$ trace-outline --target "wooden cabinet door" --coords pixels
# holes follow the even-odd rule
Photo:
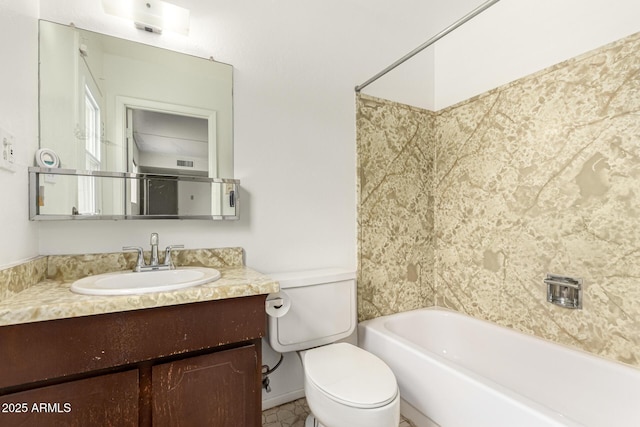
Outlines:
[[[45,427],[125,426],[138,426],[138,370],[132,370],[124,372],[104,375],[0,396],[0,426]]]
[[[154,366],[152,371],[153,409],[153,426],[158,427],[200,426],[221,427],[259,427],[261,423],[260,400],[258,355],[256,345],[252,344],[247,346],[194,357]]]

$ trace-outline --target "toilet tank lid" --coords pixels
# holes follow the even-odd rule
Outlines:
[[[268,276],[274,280],[279,282],[281,289],[291,288],[305,286],[316,285],[326,283],[338,282],[348,280],[354,280],[356,277],[356,272],[350,269],[338,268],[325,268],[327,269],[306,270],[268,274]]]

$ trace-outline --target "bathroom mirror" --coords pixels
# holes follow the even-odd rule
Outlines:
[[[78,170],[132,173],[153,171],[178,175],[195,175],[213,178],[233,177],[232,106],[232,66],[217,62],[52,22],[39,21],[40,148],[52,149],[59,158],[61,168]]]
[[[73,170],[56,168],[29,168],[30,220],[154,219],[203,219],[234,220],[239,218],[239,180],[180,175],[170,175],[154,173],[129,173]],[[120,193],[123,197],[113,197]]]

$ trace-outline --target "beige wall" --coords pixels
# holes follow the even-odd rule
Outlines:
[[[637,225],[640,213],[640,33],[435,113],[363,96],[358,99],[359,251],[359,318],[364,319],[418,307],[438,304],[626,363],[640,366],[640,229]],[[562,309],[546,302],[543,279],[546,272],[582,277],[586,284],[583,310]]]

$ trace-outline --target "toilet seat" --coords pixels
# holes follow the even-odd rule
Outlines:
[[[378,357],[353,345],[345,343],[337,343],[316,348],[304,352],[304,368],[306,380],[310,381],[316,388],[332,400],[349,407],[368,409],[382,407],[392,402],[398,394],[398,389],[395,377],[390,368]]]

